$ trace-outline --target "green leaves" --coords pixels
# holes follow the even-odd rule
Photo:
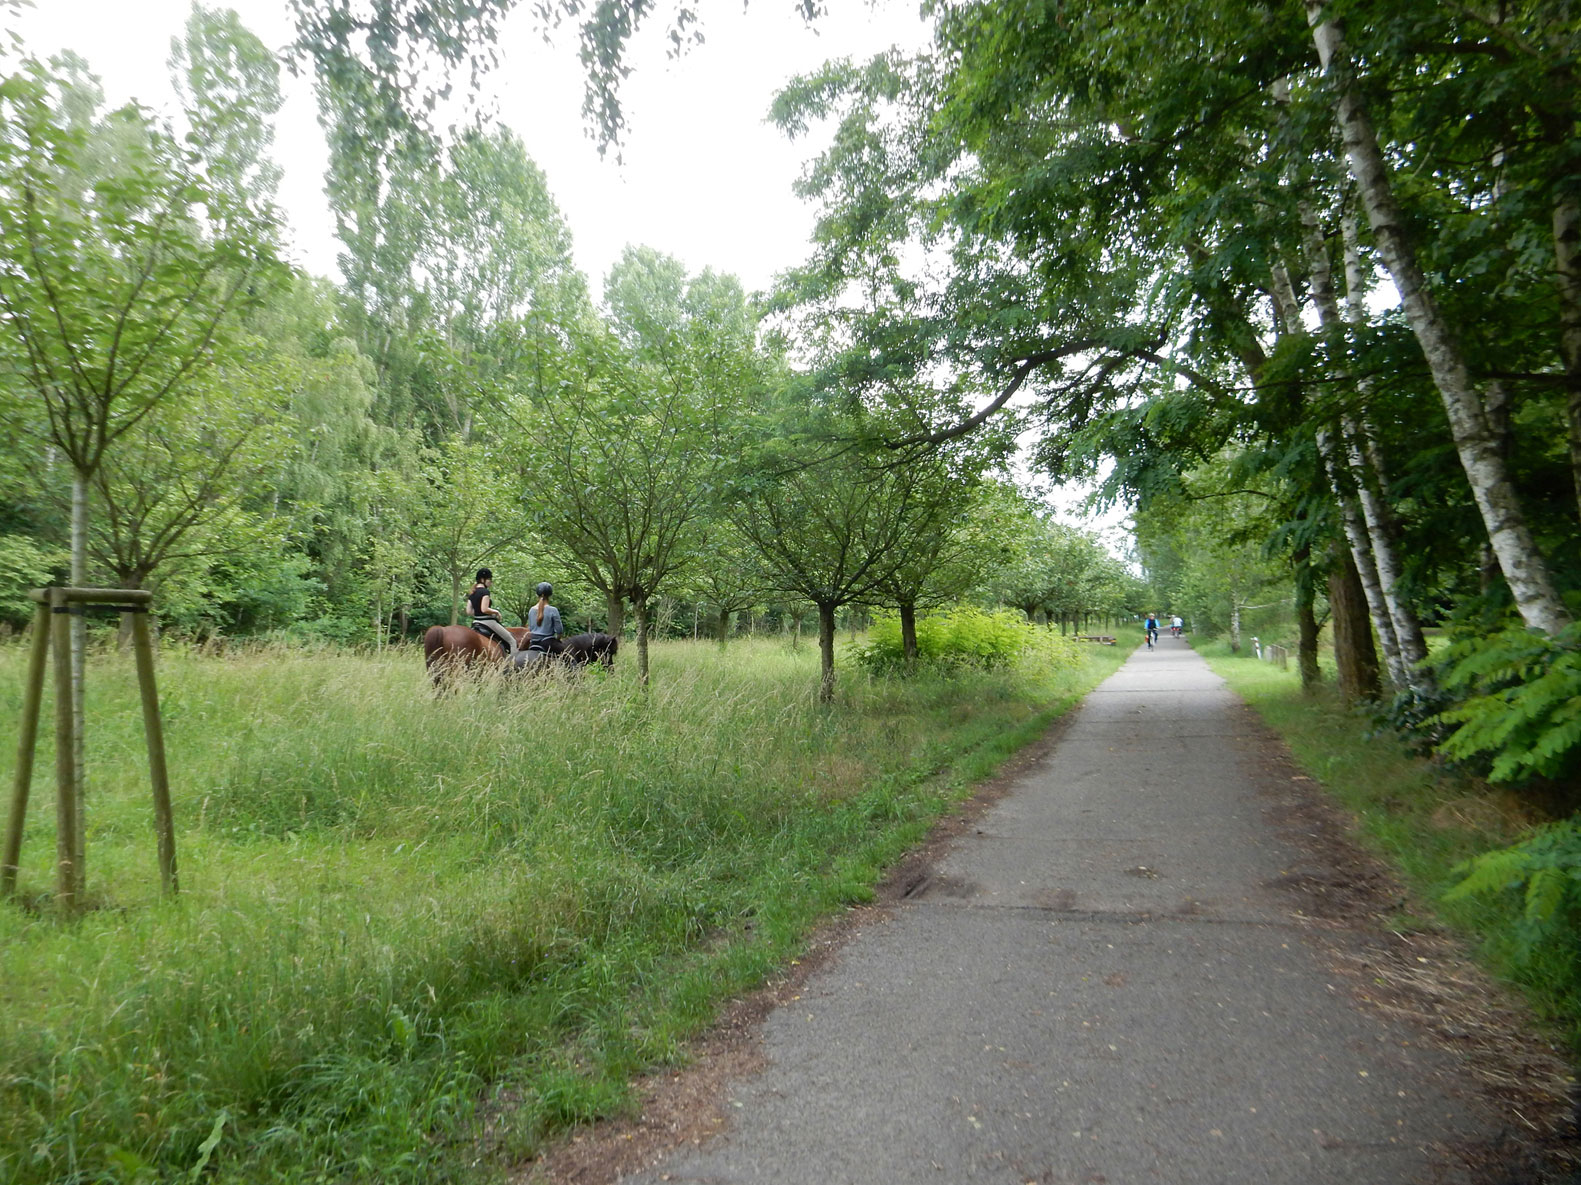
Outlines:
[[[1516,783],[1536,777],[1559,778],[1581,767],[1581,625],[1572,624],[1554,638],[1512,626],[1490,636],[1464,636],[1446,652],[1440,686],[1459,698],[1455,706],[1439,714],[1433,722],[1457,727],[1439,746],[1439,751],[1454,760],[1487,762],[1491,781]]]
[[[1463,878],[1443,894],[1444,901],[1455,901],[1474,896],[1491,896],[1512,891],[1522,891],[1524,924],[1518,937],[1517,958],[1529,960],[1545,949],[1560,953],[1574,950],[1575,924],[1581,909],[1581,822],[1573,818],[1539,826],[1523,841],[1510,847],[1490,851],[1460,865],[1454,871]]]
[[[48,438],[84,477],[93,474],[112,445],[168,397],[181,391],[227,345],[241,314],[282,272],[270,245],[254,233],[267,217],[238,222],[220,213],[237,206],[195,174],[169,132],[136,107],[99,116],[97,92],[74,64],[54,69],[29,61],[0,94],[0,311],[10,327],[0,347],[43,404]]]

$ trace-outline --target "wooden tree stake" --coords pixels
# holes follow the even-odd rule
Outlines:
[[[179,891],[176,862],[174,830],[158,697],[155,679],[153,646],[146,608],[130,612],[154,802],[160,873],[163,891],[172,895]]]
[[[36,611],[33,636],[23,693],[23,700],[13,792],[3,854],[0,858],[0,896],[10,896],[15,890],[22,839],[35,755],[37,730],[51,629],[51,615],[48,604],[40,603]]]
[[[70,630],[70,615],[64,589],[55,588],[48,591],[53,640],[56,705],[55,735],[57,796],[57,905],[65,916],[74,916],[77,906],[73,854],[76,850],[76,807],[73,791],[75,772],[74,718],[71,710],[72,694]]]

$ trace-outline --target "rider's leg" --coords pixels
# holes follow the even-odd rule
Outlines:
[[[489,631],[504,647],[507,657],[514,655],[517,649],[514,637],[502,623],[491,619],[481,619],[479,623],[485,626]]]

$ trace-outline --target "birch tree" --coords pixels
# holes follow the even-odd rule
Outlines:
[[[1442,399],[1459,456],[1502,572],[1525,624],[1555,636],[1571,620],[1545,559],[1538,548],[1489,420],[1484,400],[1466,362],[1459,339],[1442,314],[1417,257],[1416,249],[1395,194],[1392,178],[1358,82],[1341,27],[1327,16],[1322,0],[1304,0],[1320,62],[1331,81],[1340,136],[1381,257],[1400,294],[1403,307]]]

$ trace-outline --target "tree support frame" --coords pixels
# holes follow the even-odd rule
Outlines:
[[[94,608],[108,609],[130,618],[152,787],[161,885],[167,896],[179,892],[172,811],[154,666],[152,633],[148,620],[153,595],[145,590],[56,587],[30,590],[30,597],[38,604],[24,690],[13,791],[0,864],[0,897],[15,893],[24,824],[31,784],[48,652],[54,648],[57,846],[57,908],[69,917],[80,907],[75,869],[82,861],[85,837],[79,833],[75,794],[75,724],[71,709],[70,618]]]

